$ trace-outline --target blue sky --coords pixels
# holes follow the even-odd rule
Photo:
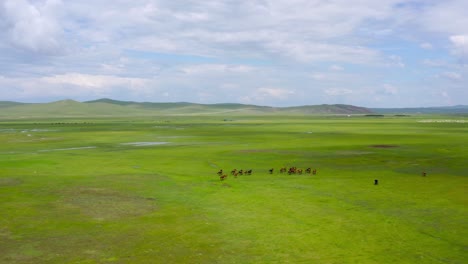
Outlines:
[[[368,107],[411,107],[468,104],[468,1],[464,0],[331,0],[327,1],[309,0],[185,1],[171,0],[92,0],[71,1],[63,0],[0,0],[0,100],[28,102],[47,102],[64,99],[91,100],[104,97],[122,100],[149,101],[155,102],[238,103],[277,106],[287,106],[344,103]]]

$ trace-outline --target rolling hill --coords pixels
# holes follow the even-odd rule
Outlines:
[[[79,102],[72,100],[64,100],[48,103],[30,103],[0,102],[0,117],[5,118],[53,117],[74,117],[107,116],[140,116],[163,115],[213,115],[217,114],[230,115],[249,115],[288,114],[295,115],[302,114],[306,115],[331,114],[365,114],[372,113],[369,109],[350,105],[337,104],[335,105],[313,105],[293,107],[273,107],[230,103],[214,104],[200,104],[184,102],[168,103],[121,101],[104,98],[96,100],[83,102]]]

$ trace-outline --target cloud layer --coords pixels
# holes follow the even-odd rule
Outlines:
[[[214,1],[141,0],[129,1],[88,0],[78,1],[44,0],[1,0],[0,5],[0,77],[0,100],[47,101],[68,98],[84,100],[108,97],[145,101],[187,101],[204,103],[233,102],[281,106],[292,105],[332,103],[345,103],[366,106],[417,106],[467,104],[468,70],[468,19],[463,10],[468,10],[468,3],[463,0],[434,1],[430,0],[351,0],[290,0]]]

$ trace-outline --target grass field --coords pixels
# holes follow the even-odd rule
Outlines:
[[[221,116],[168,116],[136,118],[0,120],[0,263],[380,263],[468,263],[468,147],[468,123],[449,121],[467,119],[462,116],[363,117],[313,116],[232,116],[227,119]],[[317,168],[317,175],[291,175],[279,173],[280,167]],[[221,169],[227,172],[234,169],[253,169],[252,175],[232,176],[221,182],[216,172]],[[276,169],[272,175],[267,172],[270,168]],[[374,179],[379,179],[379,185],[374,185]]]

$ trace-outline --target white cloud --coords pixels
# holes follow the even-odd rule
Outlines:
[[[318,81],[325,80],[329,79],[329,77],[326,73],[316,72],[311,74],[311,78]]]
[[[421,43],[420,46],[421,48],[427,50],[431,50],[433,49],[433,45],[431,43],[425,42],[423,43]]]
[[[137,89],[140,87],[144,87],[148,82],[147,80],[139,78],[129,78],[113,76],[99,75],[92,75],[76,73],[70,73],[66,74],[52,76],[42,77],[41,80],[47,83],[52,84],[59,84],[72,85],[85,88],[86,89],[97,89],[105,91],[110,89],[114,86],[125,86],[133,89]]]
[[[190,75],[218,74],[247,73],[251,72],[255,70],[255,68],[250,66],[244,65],[238,65],[216,64],[199,64],[197,65],[193,65],[182,67],[181,70],[184,73]]]
[[[394,95],[398,94],[399,90],[398,88],[392,85],[388,84],[384,84],[383,87],[383,93],[389,95]]]
[[[395,55],[391,55],[388,57],[390,61],[390,65],[397,66],[403,68],[405,67],[405,65],[402,58],[399,56]]]
[[[468,2],[464,0],[433,1],[373,0],[267,0],[235,1],[103,0],[94,1],[26,0],[0,0],[0,72],[1,77],[0,98],[19,98],[74,97],[113,96],[141,98],[140,100],[158,100],[165,95],[165,100],[181,101],[202,100],[207,102],[230,101],[290,105],[301,103],[330,103],[334,100],[344,103],[372,104],[373,96],[379,95],[388,104],[421,103],[411,95],[422,94],[426,103],[437,102],[435,93],[421,93],[421,87],[446,87],[448,93],[460,103],[466,103],[466,70],[467,48]],[[372,87],[366,94],[360,87]]]
[[[444,67],[448,66],[448,62],[440,60],[425,59],[422,61],[423,65],[425,65],[431,67]]]
[[[289,99],[293,95],[297,92],[293,90],[283,88],[269,87],[262,87],[255,89],[246,95],[241,97],[240,100],[242,103],[253,104],[264,104],[264,103],[272,100],[279,101],[285,101]]]
[[[468,1],[464,0],[448,0],[444,1],[431,1],[428,3],[420,2],[421,8],[410,14],[415,21],[424,28],[429,31],[434,32],[452,35],[459,34],[463,32],[467,33],[468,17],[466,14],[466,10],[468,10]]]
[[[328,68],[332,71],[343,71],[344,69],[342,66],[338,65],[332,65]]]
[[[453,52],[457,55],[461,57],[468,58],[468,35],[454,35],[449,38],[452,44],[453,44],[454,50]]]
[[[325,94],[331,96],[340,96],[350,94],[354,93],[353,92],[351,89],[343,88],[329,88],[324,90]]]
[[[34,4],[24,0],[6,0],[0,7],[0,20],[3,20],[5,37],[14,45],[22,49],[40,53],[51,54],[55,54],[61,52],[61,37],[62,31],[57,13],[62,4],[60,0],[48,0],[43,3],[37,2]]]
[[[456,72],[442,72],[444,73],[440,74],[441,77],[449,79],[449,80],[458,81],[462,80],[462,75]]]
[[[293,91],[286,89],[278,88],[262,87],[257,90],[256,93],[263,97],[267,97],[282,98],[286,97],[295,93]]]
[[[153,86],[153,80],[137,78],[128,78],[115,76],[93,75],[74,73],[68,73],[66,74],[34,78],[12,78],[4,77],[0,78],[0,93],[8,94],[9,98],[15,98],[18,100],[33,98],[53,98],[60,97],[64,98],[77,97],[86,97],[90,98],[116,96],[121,92],[125,94],[140,95],[152,95],[156,89]]]

